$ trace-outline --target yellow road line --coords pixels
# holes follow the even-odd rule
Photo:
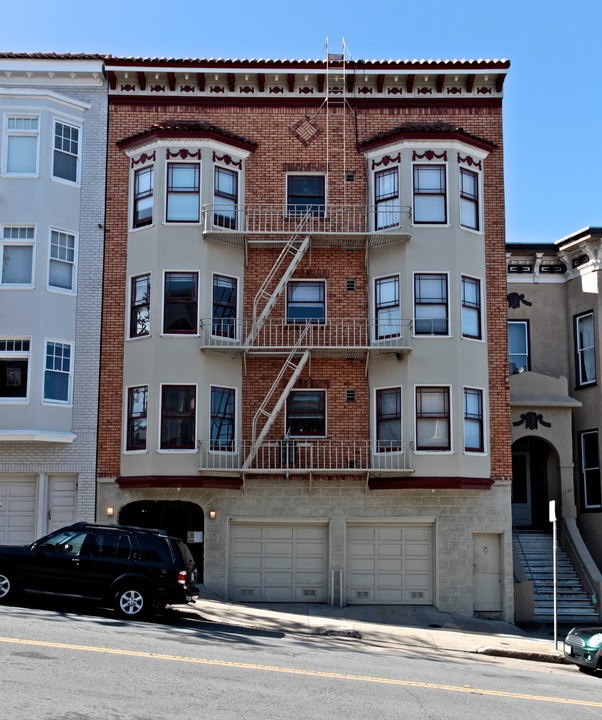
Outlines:
[[[407,687],[443,690],[452,692],[526,700],[589,707],[602,708],[602,702],[508,692],[484,689],[468,686],[458,686],[378,677],[280,667],[276,666],[208,659],[138,651],[51,642],[5,637],[0,637],[0,643],[23,645],[124,656],[193,664],[234,668],[321,678],[338,679]]]

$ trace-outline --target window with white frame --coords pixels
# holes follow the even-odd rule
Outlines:
[[[76,261],[76,236],[65,231],[51,230],[50,239],[50,251],[48,283],[50,288],[68,291],[74,291],[76,275],[75,271]]]
[[[55,119],[54,128],[53,177],[75,183],[79,181],[80,134],[81,132],[80,128],[70,124]]]
[[[7,175],[32,176],[37,175],[38,167],[39,121],[39,116],[7,116],[5,123],[5,149],[4,170]]]
[[[401,402],[401,387],[393,387],[391,388],[376,389],[376,452],[400,451],[402,447]]]
[[[421,451],[449,451],[451,447],[450,418],[450,394],[449,387],[422,386],[416,388],[416,450]]]
[[[212,335],[220,337],[235,339],[237,338],[237,287],[238,283],[237,278],[217,274],[213,274],[213,281],[212,329]]]
[[[325,323],[326,315],[326,285],[325,281],[307,281],[289,281],[287,285],[287,323],[300,323],[304,322],[321,324]]]
[[[288,394],[286,405],[286,435],[292,437],[326,437],[326,390],[293,390]]]
[[[13,287],[17,288],[33,286],[34,227],[7,227],[2,228],[2,237],[0,241],[0,286],[5,287]]]
[[[223,227],[230,229],[236,229],[237,225],[238,183],[238,172],[220,166],[216,166],[214,172],[214,224]]]
[[[375,279],[375,317],[376,327],[375,336],[377,340],[401,336],[400,298],[399,283],[399,275],[394,275]]]
[[[400,222],[399,185],[399,167],[388,168],[374,173],[375,228],[377,230],[398,226]]]
[[[198,334],[198,272],[166,272],[164,284],[164,305],[163,334]]]
[[[575,342],[577,386],[582,387],[596,383],[595,331],[594,328],[594,316],[592,312],[589,312],[575,317]]]
[[[448,275],[443,273],[417,273],[414,277],[414,331],[416,335],[448,335],[449,331],[448,284]]]
[[[306,215],[308,212],[311,216],[318,217],[324,217],[326,204],[325,193],[325,175],[289,175],[287,178],[287,213],[289,216]]]
[[[582,506],[586,510],[602,509],[602,492],[600,471],[599,450],[599,434],[597,429],[581,432],[579,434],[580,467],[581,477]]]
[[[131,281],[130,310],[130,323],[129,338],[149,336],[150,332],[150,297],[151,277],[149,273],[139,276],[133,277]]]
[[[224,451],[231,452],[235,450],[235,388],[219,387],[215,386],[211,388],[211,407],[210,430],[211,436],[210,447],[212,451]]]
[[[170,223],[198,223],[200,218],[200,163],[168,163],[167,168],[166,221]]]
[[[127,422],[126,451],[145,451],[147,447],[148,411],[148,386],[128,387],[127,402]]]
[[[161,391],[161,415],[160,448],[164,450],[194,450],[196,446],[196,385],[163,385]]]
[[[470,277],[462,276],[461,280],[462,326],[462,336],[467,338],[478,339],[482,339],[481,320],[481,293],[480,280]]]
[[[484,452],[484,436],[483,427],[484,423],[483,412],[483,390],[474,388],[464,388],[464,448],[466,452],[476,452],[480,453]]]
[[[53,340],[47,340],[45,346],[44,392],[43,399],[47,402],[67,404],[71,402],[72,352],[72,344]]]
[[[460,225],[474,230],[479,230],[479,217],[480,213],[479,200],[479,177],[476,172],[460,167]]]
[[[529,328],[528,321],[508,321],[509,370],[510,374],[514,374],[530,370],[529,343]]]
[[[153,165],[134,171],[133,204],[133,215],[132,222],[133,228],[140,228],[152,224],[153,218],[154,169]]]
[[[24,402],[28,399],[29,393],[30,338],[0,337],[0,402]]]
[[[413,221],[417,224],[446,224],[447,218],[446,166],[437,164],[415,164],[413,168],[413,188],[414,202]]]

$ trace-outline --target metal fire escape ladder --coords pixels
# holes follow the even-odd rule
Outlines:
[[[297,231],[287,242],[254,298],[253,309],[253,322],[251,330],[247,338],[247,344],[250,345],[254,342],[267,318],[283,291],[286,284],[300,263],[310,244],[310,236],[306,235],[303,240],[299,240],[300,231]],[[288,260],[289,263],[274,289],[270,291],[275,279],[281,271],[283,266]],[[305,223],[307,215],[300,224],[301,229]],[[260,305],[265,302],[261,310]]]
[[[307,325],[289,354],[278,375],[254,416],[252,423],[252,439],[250,451],[242,467],[243,471],[249,469],[258,451],[296,382],[308,360],[310,356],[310,349],[305,349],[299,359],[295,359],[311,326]],[[275,393],[287,370],[293,371],[284,389],[271,410],[267,409]],[[257,432],[259,420],[263,417],[267,418],[259,433]]]

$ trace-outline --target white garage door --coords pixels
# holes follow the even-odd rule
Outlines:
[[[76,521],[77,476],[59,475],[53,475],[49,477],[49,519],[47,532],[51,532]]]
[[[288,525],[274,524],[264,525],[256,524],[232,523],[230,527],[229,598],[234,601],[273,602],[325,602],[327,594],[327,525]]]
[[[33,541],[36,536],[36,493],[37,483],[35,477],[27,476],[21,479],[0,479],[0,543],[13,544],[23,544]]]
[[[357,524],[347,526],[347,604],[432,604],[433,592],[433,530],[431,525],[419,526],[373,526]]]

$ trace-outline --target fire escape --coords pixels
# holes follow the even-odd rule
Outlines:
[[[367,319],[329,320],[323,324],[275,322],[269,317],[302,260],[314,248],[363,249],[367,261],[369,249],[409,240],[409,223],[400,211],[398,224],[383,231],[374,228],[374,208],[346,204],[344,195],[342,204],[282,213],[282,207],[244,205],[236,207],[236,221],[225,227],[215,225],[214,218],[219,216],[214,207],[206,206],[203,213],[203,238],[242,246],[247,259],[249,253],[266,248],[280,248],[280,252],[253,299],[252,319],[236,320],[236,333],[213,334],[214,318],[201,321],[201,349],[242,354],[245,365],[247,356],[279,356],[284,358],[280,371],[254,414],[250,438],[239,442],[236,453],[220,455],[202,464],[201,472],[219,472],[245,474],[256,472],[266,473],[288,471],[287,438],[273,443],[268,436],[290,393],[313,355],[321,357],[365,357],[367,366],[370,356],[377,353],[395,353],[400,355],[411,351],[409,321],[399,323],[399,333],[375,342],[375,322]],[[344,45],[341,55],[328,55],[325,83],[325,110],[327,130],[327,176],[332,152],[342,152],[344,168],[347,104],[346,49]],[[308,455],[295,472],[338,472],[365,472],[371,465],[371,448],[314,444],[307,451]],[[332,126],[335,121],[342,123],[343,148],[334,149],[330,144]],[[407,452],[401,468],[397,465],[382,470],[407,471]]]

